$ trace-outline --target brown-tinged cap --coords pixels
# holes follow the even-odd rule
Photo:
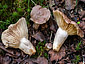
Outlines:
[[[2,34],[2,38],[1,36],[3,44],[7,47],[19,48],[20,49],[25,53],[31,55],[35,53],[36,51],[34,47],[30,41],[28,39],[28,31],[26,22],[25,17],[24,19],[23,17],[19,19],[17,23],[13,24],[10,25],[7,30],[5,30]]]
[[[53,13],[54,16],[59,27],[66,31],[68,31],[66,32],[70,35],[77,35],[81,37],[84,37],[84,33],[75,22],[70,20],[65,14],[58,10],[54,10]]]
[[[47,23],[45,22],[48,21],[50,17],[50,10],[46,8],[43,8],[39,5],[37,5],[33,7],[30,15],[31,15],[31,19],[34,23],[39,24]]]
[[[2,39],[3,44],[7,47],[9,47],[18,48],[20,44],[20,39],[23,37],[28,38],[28,31],[26,22],[25,18],[21,17],[23,18],[20,18],[16,24],[11,24],[8,28],[8,29],[3,32],[1,37]]]

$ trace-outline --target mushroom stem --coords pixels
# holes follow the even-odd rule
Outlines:
[[[24,37],[25,38],[23,38],[19,41],[21,42],[19,46],[19,50],[20,49],[25,53],[31,55],[35,53],[36,51],[34,47],[30,41]]]
[[[35,23],[34,22],[33,27],[36,31],[38,29],[40,25]]]
[[[59,51],[60,48],[68,36],[68,33],[64,30],[59,27],[56,33],[54,40],[53,46],[53,50],[58,51]]]

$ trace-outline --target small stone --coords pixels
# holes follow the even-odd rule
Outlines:
[[[46,43],[45,46],[47,49],[45,50],[49,50],[52,49],[52,44],[50,43]]]

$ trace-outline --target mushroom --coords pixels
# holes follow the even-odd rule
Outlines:
[[[53,44],[53,50],[58,51],[59,51],[60,48],[66,39],[67,39],[68,35],[77,35],[81,37],[84,37],[84,33],[83,32],[74,21],[71,21],[71,20],[67,18],[67,16],[58,10],[54,10],[53,13],[54,16],[57,23],[59,27],[56,33]]]
[[[46,43],[45,46],[47,51],[50,51],[48,50],[52,49],[52,43]]]
[[[34,23],[33,28],[38,29],[39,25],[42,24],[46,23],[46,21],[48,21],[50,17],[50,10],[46,8],[43,8],[39,5],[37,5],[33,7],[30,15],[31,17],[31,19]]]
[[[28,31],[26,22],[25,17],[24,19],[23,17],[19,19],[17,23],[13,24],[11,24],[8,28],[8,29],[3,32],[1,37],[2,41],[6,48],[9,47],[17,48],[21,49],[24,53],[31,55],[35,53],[36,51],[34,47],[30,41],[28,39]]]

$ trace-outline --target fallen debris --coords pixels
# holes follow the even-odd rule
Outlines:
[[[32,35],[32,37],[41,42],[45,40],[45,36],[40,32],[35,33],[37,34]]]
[[[65,6],[67,7],[64,7],[68,10],[74,9],[75,7],[76,5],[77,7],[78,0],[76,3],[76,0],[65,0]]]
[[[58,61],[59,60],[66,55],[65,48],[66,47],[62,47],[59,52],[56,52],[52,50],[49,51],[50,56],[51,56],[50,60],[53,61],[54,60]]]

